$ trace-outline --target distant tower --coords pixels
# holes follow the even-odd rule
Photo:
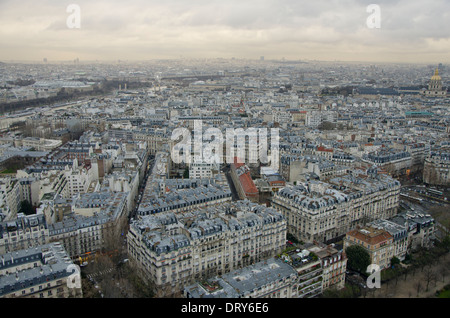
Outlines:
[[[437,67],[434,74],[431,78],[429,83],[428,90],[424,91],[425,96],[432,97],[446,97],[447,93],[446,88],[445,90],[443,89],[442,80],[441,76],[439,75],[439,71]]]
[[[260,61],[264,61],[265,57],[263,56],[261,56],[260,59]]]

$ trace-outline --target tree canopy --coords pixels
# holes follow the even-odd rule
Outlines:
[[[35,214],[35,210],[34,210],[32,205],[27,200],[23,200],[20,205],[20,210],[18,210],[26,215],[28,215]]]
[[[362,247],[358,245],[353,245],[348,247],[345,251],[348,258],[347,267],[352,270],[356,271],[362,274],[366,274],[367,267],[371,264],[371,261],[369,253]]]

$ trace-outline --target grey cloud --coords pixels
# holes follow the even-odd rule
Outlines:
[[[119,1],[115,0],[44,0],[39,2],[27,0],[20,1],[2,0],[0,4],[0,45],[8,43],[9,49],[14,43],[19,47],[29,46],[35,48],[45,42],[45,51],[62,47],[76,49],[78,54],[83,48],[89,55],[97,54],[95,50],[107,46],[112,51],[122,51],[126,45],[128,52],[138,55],[149,47],[168,54],[173,50],[192,52],[221,52],[235,55],[244,54],[256,56],[265,48],[282,56],[294,50],[304,51],[308,48],[342,55],[352,51],[352,46],[357,46],[361,53],[384,49],[409,52],[419,45],[426,52],[428,39],[450,39],[450,30],[447,26],[450,9],[450,2],[435,0],[426,1],[418,0],[319,0],[315,1],[285,0],[171,0],[164,1],[146,0]],[[67,29],[65,8],[71,3],[79,4],[82,11],[82,29],[76,34]],[[365,24],[368,14],[365,7],[372,3],[380,4],[382,16],[382,29],[370,31]],[[39,30],[34,37],[24,35],[22,30]],[[8,24],[14,24],[15,30],[8,28]]]

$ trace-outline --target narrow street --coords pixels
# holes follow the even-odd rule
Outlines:
[[[232,199],[233,201],[237,201],[239,200],[239,196],[237,192],[233,182],[231,178],[231,173],[230,166],[228,165],[224,167],[222,171],[223,171],[227,179],[232,195]]]

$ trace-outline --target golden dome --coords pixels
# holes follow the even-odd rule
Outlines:
[[[440,81],[441,79],[440,75],[439,77],[439,72],[437,67],[433,76],[431,78],[432,81]]]

